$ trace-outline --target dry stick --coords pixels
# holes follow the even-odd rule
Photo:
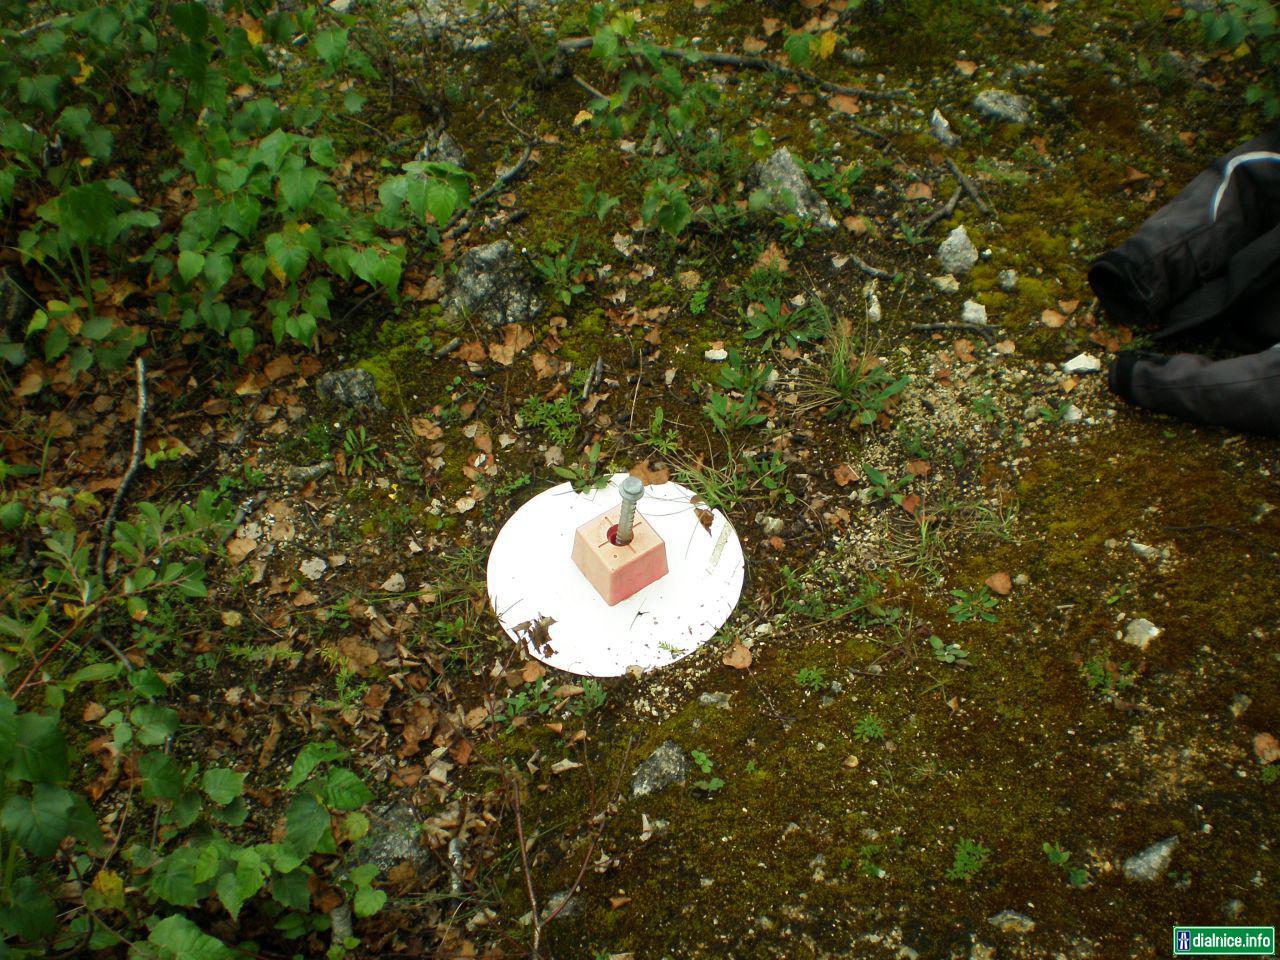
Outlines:
[[[984,216],[992,215],[992,208],[982,197],[973,181],[965,174],[960,169],[953,159],[946,157],[945,161],[950,171]]]
[[[923,220],[915,231],[917,235],[923,234],[939,221],[951,215],[957,206],[963,191],[958,187],[951,196],[946,203]]]
[[[608,101],[610,97],[576,74],[574,74],[570,77],[577,85],[595,97],[602,100]]]
[[[802,80],[827,91],[870,99],[887,100],[902,100],[910,96],[907,90],[871,90],[866,88],[849,86],[822,79],[808,72],[789,67],[771,60],[713,51],[706,52],[666,47],[657,47],[657,52],[662,56],[690,63],[704,63],[765,71]],[[590,48],[594,42],[592,37],[562,39],[557,45],[558,50],[565,53],[571,53]]]
[[[989,344],[994,343],[998,334],[988,325],[963,322],[953,323],[928,323],[912,324],[910,330],[917,332],[962,332],[973,333]]]
[[[147,401],[144,360],[139,356],[136,360],[137,411],[135,421],[131,459],[125,474],[116,492],[108,512],[103,528],[97,556],[96,570],[100,580],[105,584],[105,568],[115,522],[123,499],[140,465]]]
[[[469,212],[465,214],[459,214],[440,235],[445,239],[451,239],[465,232],[470,228],[470,216],[481,204],[500,190],[520,174],[532,155],[534,145],[530,144],[526,148],[521,158],[513,167],[499,175],[491,185],[471,202]]]
[[[891,281],[895,278],[896,274],[870,265],[855,254],[849,252],[848,256],[850,260],[858,269],[872,277]]]

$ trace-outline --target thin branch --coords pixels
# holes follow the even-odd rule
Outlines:
[[[939,221],[948,217],[953,213],[962,195],[962,188],[958,187],[953,193],[946,203],[929,215],[915,230],[916,235],[920,235],[926,232]]]
[[[666,47],[655,47],[661,56],[694,64],[703,63],[763,71],[804,81],[829,92],[877,100],[906,100],[910,94],[905,90],[874,90],[840,84],[820,78],[810,73],[790,67],[769,59],[712,51],[707,52]],[[591,47],[594,41],[592,37],[578,37],[558,41],[557,48],[562,53],[574,53]]]
[[[100,580],[105,584],[105,571],[113,530],[120,507],[139,467],[141,459],[143,435],[147,408],[147,393],[145,379],[145,363],[140,355],[136,360],[136,379],[137,403],[131,459],[125,474],[117,489],[104,523],[97,557],[96,570]]]
[[[958,166],[951,157],[946,157],[945,161],[950,171],[984,216],[992,215],[992,208],[981,195],[973,182]]]
[[[887,280],[891,281],[895,279],[896,274],[873,266],[863,260],[855,254],[849,253],[847,255],[852,263],[860,270],[864,273],[874,278]]]
[[[442,238],[451,239],[465,232],[470,228],[471,215],[478,209],[480,205],[503,188],[520,174],[530,159],[534,148],[530,143],[525,149],[523,155],[516,164],[498,176],[491,185],[471,202],[467,213],[458,215],[441,234]]]

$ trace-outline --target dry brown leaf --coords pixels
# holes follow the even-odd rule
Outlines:
[[[855,115],[859,114],[861,109],[859,98],[846,94],[834,94],[828,98],[828,103],[831,108],[839,113],[850,115]]]
[[[783,26],[782,22],[778,19],[774,18],[764,18],[762,21],[762,28],[766,36],[772,36],[779,32]]]
[[[750,650],[739,642],[735,642],[731,648],[725,653],[722,659],[723,664],[734,669],[748,669],[754,661]]]
[[[742,45],[744,51],[749,54],[756,54],[764,51],[767,47],[767,42],[758,38],[750,37],[743,40]]]
[[[843,218],[842,223],[845,229],[857,236],[862,236],[868,232],[869,225],[865,217],[861,215],[852,215]]]
[[[629,473],[639,479],[647,486],[668,483],[670,474],[668,467],[654,468],[649,460],[645,460],[632,467]]]
[[[837,466],[833,472],[833,478],[838,486],[843,488],[853,482],[858,476],[857,472],[846,464],[842,463]]]
[[[1066,320],[1065,315],[1053,309],[1046,309],[1042,312],[1041,319],[1042,323],[1047,327],[1054,328],[1058,328],[1063,326]]]
[[[1003,571],[994,573],[985,579],[985,583],[993,592],[1001,596],[1005,596],[1009,595],[1012,589],[1012,582],[1008,573]]]
[[[489,345],[489,357],[496,362],[504,366],[511,366],[516,356],[533,341],[533,336],[521,324],[506,324],[503,330],[503,343]]]
[[[1267,732],[1260,732],[1254,737],[1253,746],[1255,754],[1262,764],[1268,765],[1280,759],[1280,743],[1275,736]]]
[[[226,543],[226,551],[229,558],[234,563],[238,563],[244,560],[255,549],[257,545],[255,541],[244,538],[233,538]]]
[[[1065,314],[1070,315],[1076,310],[1080,302],[1077,298],[1070,300],[1058,300],[1058,308]]]
[[[966,77],[972,76],[977,68],[976,62],[965,60],[955,60],[955,69],[962,75]]]
[[[789,263],[776,242],[771,242],[758,257],[753,266],[757,269],[775,269],[784,274],[789,272]]]
[[[913,493],[903,496],[900,506],[913,517],[916,517],[922,501],[920,495]]]
[[[471,342],[463,343],[453,354],[454,357],[465,362],[481,362],[486,358],[487,354],[483,344],[477,340]]]
[[[525,683],[532,683],[545,676],[546,670],[539,661],[529,660],[524,665],[520,672],[521,677]]]
[[[296,372],[296,366],[292,358],[286,355],[282,355],[275,358],[264,366],[263,371],[269,382],[273,382]]]
[[[907,463],[906,468],[907,472],[917,477],[923,477],[928,475],[932,469],[931,463],[921,459],[917,459]]]
[[[905,192],[905,199],[910,200],[925,200],[932,199],[933,193],[931,186],[923,181],[915,181],[908,186]]]
[[[1038,37],[1048,37],[1052,35],[1054,31],[1054,26],[1049,24],[1040,24],[1030,28],[1030,33]]]

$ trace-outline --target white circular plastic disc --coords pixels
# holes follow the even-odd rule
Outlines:
[[[618,487],[627,474],[616,474],[605,488],[578,495],[567,482],[542,492],[520,507],[498,534],[488,561],[488,590],[492,607],[507,634],[537,659],[557,669],[585,676],[606,677],[623,675],[632,665],[647,670],[677,662],[710,639],[730,615],[740,596],[744,575],[744,559],[737,533],[721,512],[712,510],[710,527],[702,521],[708,509],[695,507],[692,491],[676,483],[647,486],[637,510],[666,543],[668,574],[610,608],[570,558],[576,528],[622,502]]]

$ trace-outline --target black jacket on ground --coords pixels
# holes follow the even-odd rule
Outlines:
[[[1181,334],[1209,335],[1237,348],[1260,352],[1219,362],[1188,353],[1167,357],[1138,351],[1120,354],[1108,373],[1111,388],[1133,404],[1196,422],[1280,436],[1280,349],[1261,349],[1280,342],[1280,133],[1279,129],[1247,143],[1212,164],[1120,246],[1102,255],[1090,266],[1089,281],[1104,308],[1117,322],[1157,327],[1157,341]]]

